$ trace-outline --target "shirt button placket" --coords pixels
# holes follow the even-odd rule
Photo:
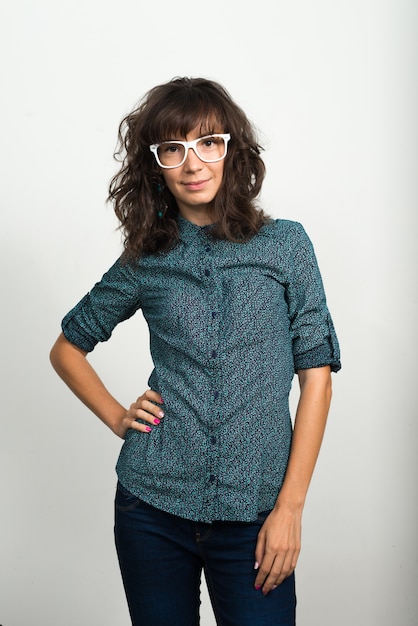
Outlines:
[[[219,420],[219,412],[218,401],[220,396],[218,372],[219,342],[219,287],[216,280],[216,274],[213,270],[211,251],[212,253],[212,247],[208,242],[205,246],[205,259],[203,265],[203,273],[207,280],[207,300],[209,305],[208,334],[207,332],[208,344],[208,362],[211,373],[212,381],[212,398],[214,405],[214,409],[213,413],[214,419],[208,423],[208,461],[207,504],[209,517],[214,520],[217,516],[217,500],[216,496],[218,480],[218,438],[215,434],[216,427]]]

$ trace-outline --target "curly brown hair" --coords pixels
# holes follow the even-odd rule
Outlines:
[[[186,78],[177,78],[151,89],[132,112],[125,117],[120,124],[118,136],[119,143],[115,158],[122,163],[121,169],[110,181],[108,199],[112,201],[124,235],[125,258],[136,259],[143,254],[154,254],[168,250],[178,243],[177,205],[174,197],[164,184],[160,169],[148,146],[179,136],[184,137],[199,124],[207,134],[214,132],[230,133],[231,138],[225,160],[222,183],[211,208],[215,217],[215,223],[211,230],[212,237],[238,242],[246,241],[256,234],[268,218],[256,205],[255,201],[260,191],[265,174],[265,167],[260,155],[261,147],[257,142],[254,129],[243,111],[220,84],[203,78]]]

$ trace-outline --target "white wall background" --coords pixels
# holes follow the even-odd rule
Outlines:
[[[129,622],[112,539],[114,466],[121,443],[72,396],[52,371],[47,358],[63,315],[97,280],[121,251],[111,207],[105,204],[107,184],[116,167],[112,159],[118,123],[148,88],[178,75],[206,76],[222,82],[261,130],[268,172],[262,203],[272,215],[301,221],[314,241],[343,353],[343,370],[334,379],[334,399],[327,433],[305,512],[303,551],[298,568],[299,626],[404,626],[417,624],[417,405],[416,401],[417,243],[417,5],[411,0],[258,0],[214,0],[205,4],[188,1],[100,0],[15,0],[2,5],[0,17],[1,75],[1,297],[0,550],[0,623],[4,626],[125,626]],[[140,315],[117,329],[110,344],[96,348],[92,360],[115,395],[128,404],[145,388],[150,365],[146,330]],[[205,594],[202,611],[202,626],[215,624]]]

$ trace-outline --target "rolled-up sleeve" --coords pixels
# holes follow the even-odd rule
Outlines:
[[[131,317],[140,307],[140,300],[138,278],[131,265],[122,263],[120,259],[103,275],[101,280],[95,284],[91,291],[85,295],[75,307],[69,311],[62,321],[62,330],[67,340],[87,352],[91,352],[98,342],[103,342],[108,340],[117,324]]]
[[[295,223],[289,240],[291,260],[289,281],[287,287],[287,293],[295,370],[330,365],[332,371],[337,372],[341,367],[339,346],[333,323],[327,306],[325,293],[313,246],[301,224]]]

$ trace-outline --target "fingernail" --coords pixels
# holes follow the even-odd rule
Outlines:
[[[160,418],[163,418],[164,416],[164,412],[162,411],[161,410],[158,414]]]
[[[145,427],[146,432],[151,432],[152,430],[152,428],[148,426]]]
[[[261,589],[261,585],[255,585],[255,590],[257,590],[257,591]]]
[[[259,567],[259,563],[256,561],[254,564],[254,568],[256,571]]]
[[[160,423],[160,419],[156,418],[154,420],[154,424],[158,424],[157,425]]]
[[[163,398],[161,396],[160,398],[160,403],[163,404],[164,402]]]
[[[274,590],[279,586],[277,585],[273,585],[272,588],[272,590]]]

